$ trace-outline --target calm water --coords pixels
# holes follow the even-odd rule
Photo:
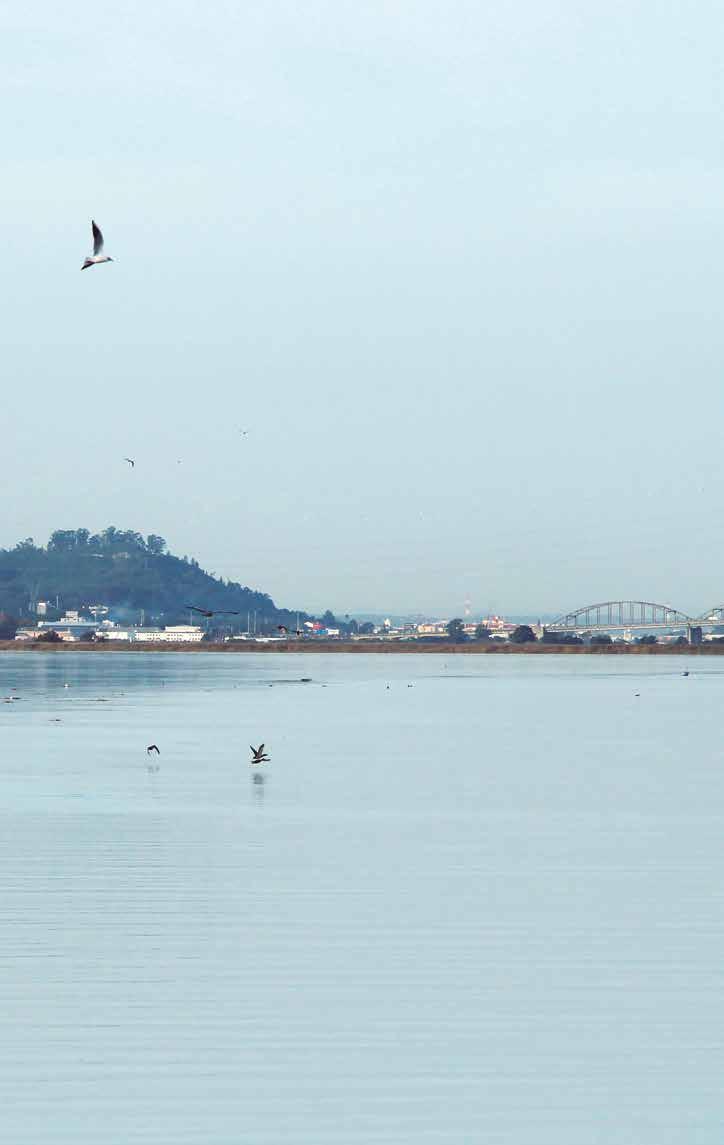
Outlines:
[[[0,1111],[2,1138],[13,1145],[162,1143],[207,1145],[721,1145],[724,1122],[724,744],[722,734],[724,667],[720,659],[532,657],[0,654],[0,694],[22,698],[0,706]],[[262,770],[250,768],[248,745],[265,741],[273,759]]]

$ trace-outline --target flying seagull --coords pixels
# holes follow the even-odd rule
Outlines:
[[[129,464],[132,468],[135,467],[135,462],[134,460],[124,456],[124,460],[129,463]]]
[[[96,223],[92,219],[93,249],[93,255],[86,258],[81,268],[82,270],[97,264],[113,261],[113,259],[103,253],[104,241],[102,233]]]
[[[152,744],[147,747],[147,755],[154,751],[158,754],[160,754],[160,751],[157,745]]]
[[[211,618],[217,615],[239,615],[239,611],[229,610],[210,610],[187,604],[186,603],[185,607],[202,615],[207,618]]]
[[[257,764],[265,761],[269,761],[270,758],[264,751],[265,744],[263,742],[257,749],[250,745],[250,749],[252,753],[251,764]]]

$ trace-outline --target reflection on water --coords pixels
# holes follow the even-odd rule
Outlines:
[[[724,785],[719,714],[724,680],[719,659],[456,658],[454,676],[433,656],[0,654],[0,695],[23,699],[0,705],[0,1008],[3,1015],[0,1068],[3,1138],[16,1145],[162,1143],[166,1145],[339,1145],[492,1143],[496,1145],[719,1145],[724,1111],[721,970],[724,911],[721,892]],[[248,743],[273,746],[273,772],[250,769]],[[147,761],[146,746],[158,742],[164,765]]]

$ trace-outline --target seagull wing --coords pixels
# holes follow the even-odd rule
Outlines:
[[[266,746],[262,743],[259,748],[258,752],[260,755],[264,754],[264,746]]]
[[[93,247],[93,255],[96,256],[103,252],[104,241],[102,233],[100,229],[92,219]]]

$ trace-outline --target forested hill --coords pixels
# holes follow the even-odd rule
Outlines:
[[[166,624],[189,622],[188,603],[212,610],[238,610],[241,615],[219,618],[236,629],[246,629],[248,613],[256,614],[257,631],[271,631],[279,624],[294,625],[298,613],[278,608],[268,595],[203,571],[195,560],[169,554],[164,538],[110,527],[95,535],[85,529],[54,531],[46,547],[36,545],[30,537],[10,549],[0,549],[0,611],[22,619],[33,615],[37,601],[48,601],[50,618],[70,609],[82,610],[93,604],[107,605],[115,618],[134,622],[144,610],[146,622]]]

